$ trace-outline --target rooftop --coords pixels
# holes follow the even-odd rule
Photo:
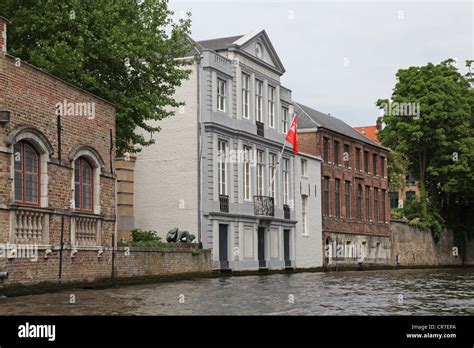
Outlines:
[[[372,140],[360,133],[343,121],[337,118],[321,112],[300,103],[294,102],[295,110],[297,113],[298,129],[324,128],[341,134],[346,136],[380,148],[385,148],[378,143]]]

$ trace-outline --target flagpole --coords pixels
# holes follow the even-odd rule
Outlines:
[[[279,166],[281,161],[282,156],[286,146],[286,140],[284,140],[284,144],[282,149],[279,155],[279,156],[276,167],[275,166],[274,173],[272,173],[272,177],[268,188],[267,193],[270,192],[270,188],[271,188],[276,176],[276,174],[278,171]],[[275,192],[273,192],[273,195],[275,195]]]
[[[274,173],[271,174],[273,174],[268,188],[267,193],[269,193],[276,176],[276,174],[278,171],[279,166],[281,162],[282,156],[285,149],[287,140],[286,139],[287,134],[286,133],[284,140],[284,144],[280,153],[277,163],[277,165],[274,170]],[[296,117],[296,112],[293,118],[292,123]],[[273,195],[275,195],[275,192],[273,192]]]

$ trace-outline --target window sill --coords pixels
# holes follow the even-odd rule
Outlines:
[[[10,204],[6,206],[10,209],[22,210],[26,210],[42,212],[52,212],[55,210],[52,208],[48,208],[39,206],[31,205],[25,205],[16,203],[14,204]]]
[[[71,211],[71,216],[76,217],[74,216],[81,217],[85,217],[98,218],[102,218],[102,215],[100,214],[96,214],[92,212],[81,211],[73,210],[75,211]]]

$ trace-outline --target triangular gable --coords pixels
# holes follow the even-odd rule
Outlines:
[[[245,35],[239,39],[233,42],[233,45],[251,56],[257,59],[266,63],[279,71],[283,74],[286,71],[274,48],[265,30],[260,31]],[[257,45],[260,45],[262,53],[261,57],[257,57]]]

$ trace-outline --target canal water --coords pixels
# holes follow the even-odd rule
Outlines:
[[[275,274],[263,276],[238,276],[142,285],[100,290],[70,290],[57,293],[7,298],[0,298],[0,315],[218,315],[474,315],[474,269],[433,269],[423,270],[358,271],[348,272]]]

